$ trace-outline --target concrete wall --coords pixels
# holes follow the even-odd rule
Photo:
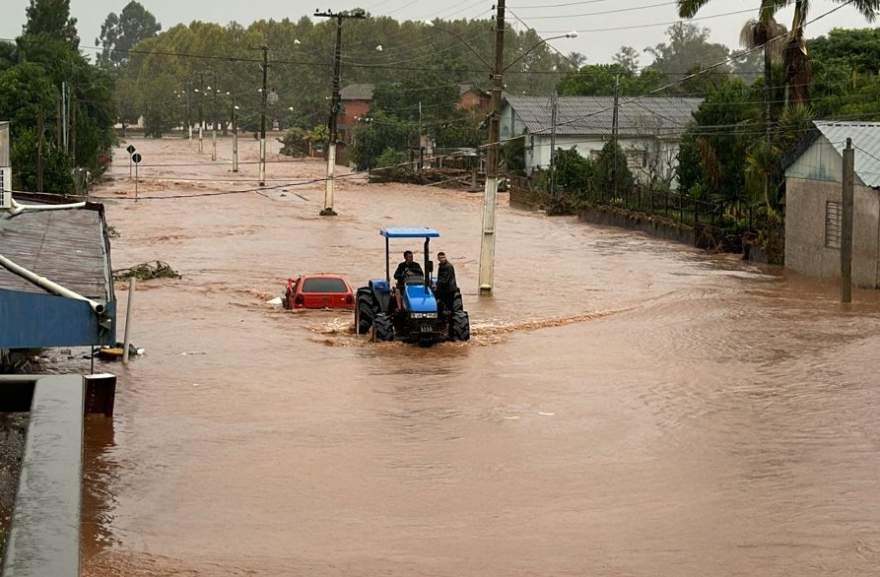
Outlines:
[[[825,278],[840,278],[840,249],[826,247],[825,230],[826,202],[842,202],[841,183],[832,179],[839,178],[841,171],[841,159],[838,154],[836,163],[830,156],[814,166],[821,166],[821,172],[815,172],[827,180],[815,180],[789,176],[786,180],[785,261],[787,267],[807,275]],[[858,184],[854,188],[853,272],[853,282],[859,287],[880,288],[880,240],[878,226],[880,222],[880,192]]]

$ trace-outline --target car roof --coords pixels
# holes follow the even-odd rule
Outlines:
[[[348,280],[344,276],[340,274],[330,273],[305,273],[300,275],[300,278],[304,279],[315,278],[330,278],[344,280]]]
[[[439,232],[435,229],[424,227],[402,227],[398,228],[386,228],[380,230],[380,235],[386,238],[435,238],[440,236]]]

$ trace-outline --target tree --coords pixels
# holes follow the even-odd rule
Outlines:
[[[620,94],[627,96],[644,94],[654,89],[662,84],[662,77],[653,70],[647,69],[640,74],[626,68],[619,63],[613,64],[588,65],[566,75],[557,87],[559,94],[567,96],[612,96],[615,91],[615,83],[619,78],[620,86]]]
[[[604,146],[595,162],[592,179],[592,190],[605,191],[608,196],[615,194],[628,193],[634,188],[634,178],[628,166],[627,158],[623,150],[613,142],[609,141]]]
[[[0,73],[0,117],[11,121],[11,160],[14,167],[13,176],[13,186],[18,190],[37,190],[37,151],[42,137],[44,177],[42,190],[52,192],[69,192],[72,187],[69,160],[49,136],[51,124],[45,120],[52,117],[56,100],[56,91],[49,76],[39,64],[27,62],[19,64]],[[43,134],[37,131],[42,117]]]
[[[350,156],[360,170],[377,167],[376,160],[388,147],[401,152],[407,150],[412,139],[416,132],[415,127],[412,123],[400,120],[377,109],[368,119],[364,119],[353,129],[353,144]]]
[[[667,42],[661,43],[652,48],[644,49],[655,58],[650,67],[666,75],[680,77],[727,59],[730,52],[726,45],[708,42],[710,29],[697,26],[689,23],[677,22],[666,30]],[[730,72],[730,67],[720,67],[721,72]]]
[[[613,58],[614,62],[629,73],[634,74],[638,73],[639,55],[637,50],[629,46],[622,46],[618,52]]]
[[[812,78],[811,69],[811,62],[805,38],[805,31],[810,3],[808,0],[762,0],[760,10],[759,21],[768,23],[767,16],[782,7],[794,4],[793,20],[788,38],[784,43],[783,54],[787,92],[787,104],[806,105],[809,99],[809,87]],[[880,7],[880,0],[835,0],[836,2],[849,4],[857,8],[869,22],[873,22]],[[678,0],[679,12],[682,17],[690,18],[694,16],[698,10],[710,2],[710,0]]]
[[[138,2],[132,0],[123,9],[119,15],[112,12],[108,15],[101,27],[100,38],[95,41],[95,46],[102,46],[103,50],[98,57],[98,62],[105,66],[117,67],[128,61],[128,51],[145,39],[155,37],[161,29],[161,25],[157,22],[155,17]]]
[[[171,74],[163,74],[142,83],[140,89],[143,98],[144,114],[144,131],[146,136],[151,136],[155,138],[161,138],[163,134],[173,126],[176,115],[177,99],[172,95],[177,83]]]
[[[580,155],[574,147],[568,150],[558,149],[555,154],[556,187],[559,192],[567,193],[571,196],[585,195],[590,189],[595,170],[595,165],[593,161]]]
[[[26,9],[27,20],[23,28],[23,35],[47,37],[64,40],[72,49],[77,49],[79,45],[79,39],[76,27],[76,19],[70,17],[70,0],[30,0],[30,4]]]

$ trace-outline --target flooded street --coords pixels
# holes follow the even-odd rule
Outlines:
[[[635,233],[510,209],[500,194],[495,297],[477,297],[481,195],[412,186],[368,184],[359,176],[341,178],[334,219],[321,218],[323,163],[272,156],[267,191],[179,198],[255,188],[257,144],[243,138],[242,173],[230,173],[229,141],[220,141],[220,160],[211,167],[209,141],[203,154],[184,140],[134,141],[142,155],[140,201],[135,203],[123,149],[117,149],[112,181],[98,191],[121,238],[113,240],[114,269],[158,259],[168,262],[183,278],[142,282],[135,297],[134,343],[147,353],[130,364],[103,367],[120,375],[113,430],[88,430],[83,573],[91,577],[196,576],[596,576],[679,577],[876,575],[880,560],[880,302],[877,292],[856,291],[848,310],[837,303],[837,287]],[[434,226],[442,235],[431,248],[445,251],[455,266],[473,328],[473,341],[423,349],[398,343],[374,344],[350,334],[350,314],[321,311],[291,313],[265,303],[280,292],[287,276],[320,271],[344,273],[356,287],[384,274],[384,244],[379,227]],[[393,257],[419,244],[396,241]],[[122,311],[127,293],[117,290]]]

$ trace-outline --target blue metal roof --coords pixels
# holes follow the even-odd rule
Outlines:
[[[851,138],[853,146],[857,149],[854,156],[854,170],[865,185],[872,188],[880,188],[880,123],[852,121],[848,122],[830,121],[822,122],[816,120],[815,125],[841,155],[845,147],[847,137]]]
[[[439,232],[432,228],[407,227],[403,228],[388,228],[380,230],[380,235],[386,238],[431,238],[440,237]]]

